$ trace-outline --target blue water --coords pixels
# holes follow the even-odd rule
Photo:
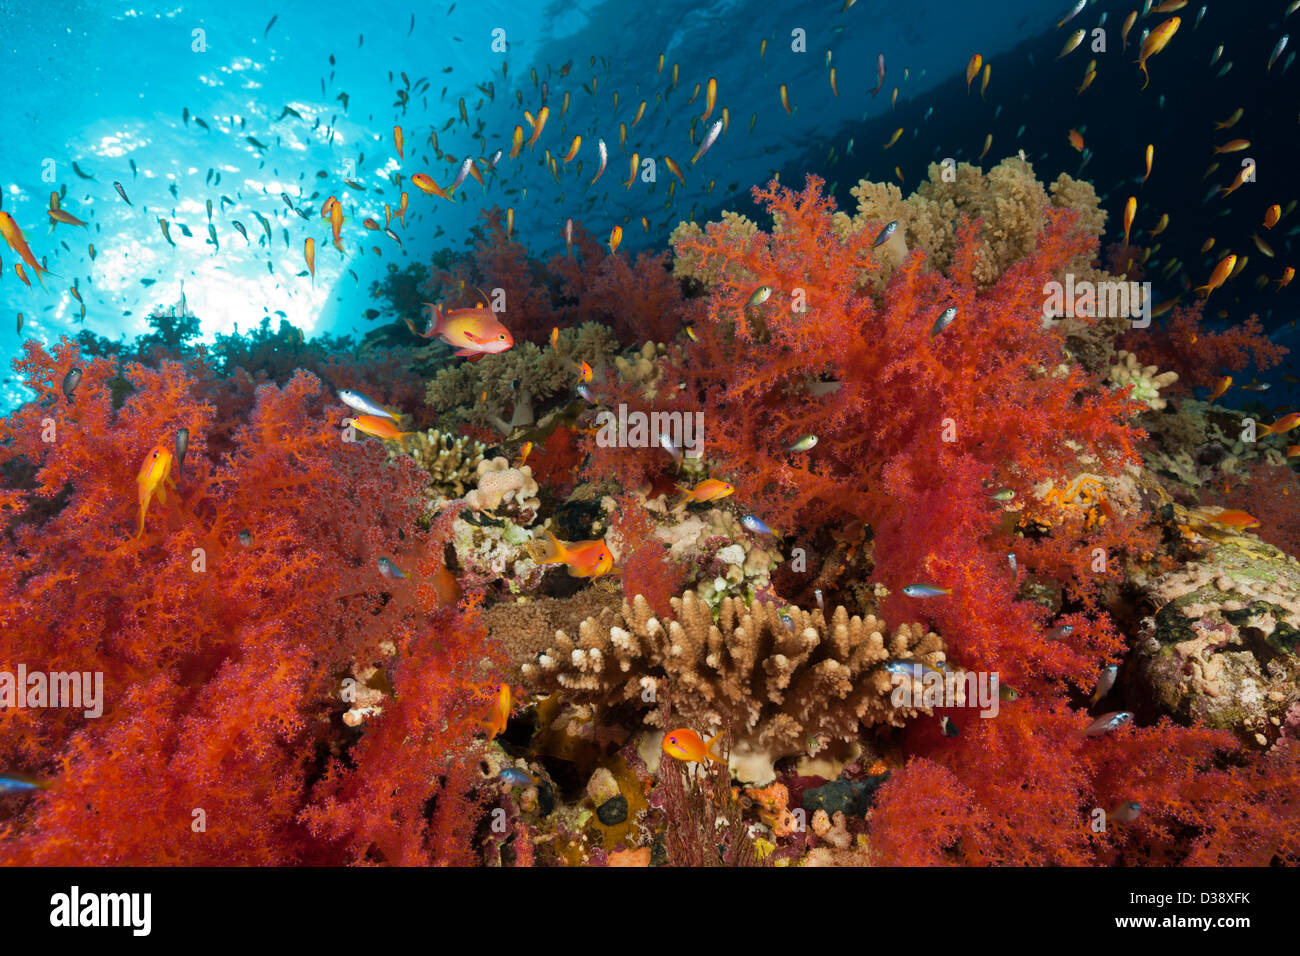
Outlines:
[[[514,207],[516,233],[534,255],[561,250],[563,222],[573,216],[599,237],[626,219],[624,249],[661,248],[678,220],[715,218],[720,208],[747,208],[749,188],[776,173],[795,186],[811,171],[834,183],[842,207],[859,176],[890,180],[896,164],[910,192],[930,162],[947,155],[974,162],[987,130],[996,136],[985,167],[1024,148],[1045,182],[1080,165],[1063,132],[1083,125],[1096,158],[1081,174],[1106,194],[1113,225],[1150,131],[1161,128],[1161,172],[1187,144],[1179,175],[1149,188],[1169,190],[1159,207],[1181,212],[1200,203],[1213,119],[1245,104],[1254,138],[1269,136],[1278,174],[1233,228],[1240,247],[1266,205],[1295,195],[1279,174],[1296,148],[1295,70],[1262,65],[1282,26],[1282,0],[1234,7],[1218,0],[1195,31],[1196,2],[1183,10],[1183,33],[1152,65],[1153,86],[1139,99],[1132,58],[1141,20],[1125,56],[1118,52],[1118,26],[1133,4],[1095,2],[1064,29],[1055,28],[1065,3],[1036,0],[860,0],[845,12],[842,3],[717,2],[457,3],[79,3],[0,0],[0,89],[5,90],[0,176],[3,203],[52,272],[45,290],[23,288],[12,270],[16,256],[2,246],[0,362],[17,354],[14,313],[25,313],[24,334],[49,342],[84,328],[113,340],[145,331],[144,316],[185,296],[208,338],[282,316],[307,333],[364,334],[369,285],[391,264],[426,263],[439,247],[462,248],[481,209]],[[430,129],[446,154],[484,156],[509,148],[512,128],[541,107],[544,81],[552,116],[536,149],[501,161],[486,190],[470,179],[451,203],[415,191],[400,243],[358,225],[399,201],[388,174],[426,171],[446,187],[457,167],[433,154]],[[1105,13],[1112,37],[1094,90],[1073,95],[1090,54],[1086,47],[1057,63],[1055,53],[1074,26],[1094,27]],[[718,107],[730,110],[728,130],[694,168],[689,133],[710,76],[718,79]],[[668,201],[669,172],[661,164],[657,183],[623,187],[633,153],[676,158],[688,180]],[[1277,336],[1295,344],[1293,289],[1233,308],[1261,312]],[[344,256],[334,250],[317,212],[331,193],[345,203]],[[964,66],[977,50],[994,69],[987,101],[965,89]],[[1214,220],[1193,228],[1170,227],[1165,254],[1181,240],[1190,264]],[[49,193],[67,188],[61,205],[90,226],[46,228]],[[544,164],[542,149],[562,157],[575,133],[583,137],[578,163],[562,165],[558,184]],[[1207,52],[1222,41],[1235,70],[1220,80],[1205,66]],[[303,241],[311,234],[318,244],[315,282],[305,275]],[[427,77],[429,90],[395,106],[403,71],[414,89]],[[597,137],[609,146],[609,168],[593,187]],[[1277,275],[1295,239],[1271,234]],[[391,137],[395,122],[406,130],[406,157],[399,164]],[[618,122],[630,124],[642,98],[647,112],[619,146]],[[0,407],[22,399],[11,378],[5,380]],[[881,94],[872,97],[881,52],[888,67]],[[906,132],[891,153],[880,147],[898,125]],[[70,287],[75,281],[87,307],[83,326]],[[827,54],[838,75],[839,97],[828,86]],[[162,237],[158,217],[170,220],[175,249]],[[1276,118],[1250,116],[1272,97]],[[777,89],[788,86],[792,116],[782,110]],[[505,30],[506,53],[492,50],[497,29]],[[282,192],[310,216],[307,222],[284,204]],[[208,200],[218,245],[208,241]],[[273,227],[269,243],[254,209]]]

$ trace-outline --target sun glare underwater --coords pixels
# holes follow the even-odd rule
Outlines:
[[[1270,866],[1300,864],[1300,389],[1296,311],[1299,1],[1094,0],[718,2],[151,3],[0,0],[0,86],[7,90],[0,160],[0,709],[0,862],[15,865],[801,866],[805,865]]]

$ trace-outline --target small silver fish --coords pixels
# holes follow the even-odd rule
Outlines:
[[[807,451],[813,448],[818,442],[817,436],[809,434],[802,437],[790,446],[788,450],[799,452]]]
[[[936,320],[931,330],[930,337],[933,338],[946,329],[955,319],[958,313],[957,307],[951,306],[942,312]]]
[[[401,241],[397,234],[389,227],[386,227],[383,232],[400,246],[402,245]]]
[[[1060,21],[1056,25],[1058,29],[1074,17],[1083,9],[1088,0],[1078,0],[1064,15]]]
[[[1124,711],[1105,713],[1084,730],[1084,734],[1088,736],[1099,736],[1122,726],[1133,720],[1133,713]]]
[[[499,774],[500,779],[512,786],[527,786],[534,785],[538,782],[538,778],[527,771],[517,768],[512,767],[502,768]]]
[[[1010,570],[1014,576],[1018,569],[1018,564],[1016,556],[1014,552],[1008,552],[1007,557]]]
[[[337,392],[339,399],[353,409],[366,415],[388,418],[397,421],[396,416],[361,393],[351,390],[344,389]]]
[[[989,497],[996,501],[1003,502],[1009,501],[1014,499],[1016,494],[1014,489],[1006,488],[1002,488],[990,494]]]
[[[778,615],[787,628],[792,632],[795,630],[795,625],[793,620],[788,613],[783,611]]]
[[[680,460],[681,456],[681,451],[668,434],[662,433],[659,438],[659,445],[675,460]]]
[[[115,181],[113,184],[120,197],[126,202],[128,206],[133,206],[120,182]]]
[[[73,396],[76,389],[83,376],[82,369],[74,367],[67,372],[62,382],[62,390],[69,404],[75,404]]]
[[[772,293],[772,289],[768,286],[764,285],[759,287],[755,290],[747,301],[746,307],[755,307],[767,301],[770,297]]]
[[[1266,67],[1266,72],[1269,72],[1274,63],[1278,57],[1284,50],[1289,40],[1289,35],[1284,34],[1279,40],[1273,50],[1268,60]]]
[[[462,163],[455,179],[446,191],[450,194],[464,182],[473,164],[473,157],[466,157]]]
[[[567,218],[565,223],[564,232],[564,236],[566,247],[566,255],[571,257],[572,253],[572,244],[573,222],[572,218]]]
[[[872,244],[873,248],[878,247],[888,241],[894,236],[899,224],[897,220],[887,223],[876,237]]]
[[[825,610],[824,600],[822,591],[819,588],[814,590],[815,599],[819,609],[823,611]]]
[[[599,162],[597,171],[590,183],[594,183],[603,173],[606,167],[607,163],[608,154],[606,145],[603,139],[598,139],[597,146],[598,146]]]
[[[243,529],[237,535],[238,540],[241,545],[246,548],[251,547],[253,541],[253,537],[250,531]]]
[[[595,404],[596,402],[591,390],[584,384],[578,386],[576,389],[577,394],[589,403]]]
[[[183,465],[188,446],[189,432],[187,428],[181,428],[177,430],[175,437],[175,457],[177,465],[178,479],[183,474]]]
[[[380,557],[377,562],[378,568],[381,574],[386,577],[392,579],[404,579],[408,576],[400,570],[392,561],[385,557]]]
[[[1113,687],[1116,681],[1118,670],[1118,665],[1110,665],[1102,670],[1098,682],[1090,699],[1090,704],[1095,704],[1108,693]]]
[[[1074,630],[1073,625],[1061,625],[1048,632],[1045,636],[1047,640],[1059,640],[1069,636]]]
[[[503,154],[503,150],[498,149],[493,155],[489,163],[488,168],[490,170],[494,169]]]
[[[723,122],[720,118],[711,125],[707,134],[691,160],[692,165],[703,156],[716,140],[723,127]]]
[[[16,774],[0,774],[0,794],[27,792],[48,789],[48,785]]]
[[[949,588],[942,588],[936,585],[924,583],[919,583],[906,586],[902,589],[903,593],[912,598],[926,598],[944,595],[950,595],[953,591]]]
[[[887,662],[884,666],[885,671],[895,676],[909,676],[916,680],[920,680],[925,674],[936,674],[941,676],[943,672],[916,660],[895,659]]]
[[[741,523],[744,528],[752,533],[764,535],[773,535],[774,533],[771,528],[758,518],[751,515],[747,515],[741,518]]]
[[[1209,66],[1213,67],[1222,55],[1224,48],[1222,44],[1221,44],[1213,51]]]

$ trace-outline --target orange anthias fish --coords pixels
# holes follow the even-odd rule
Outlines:
[[[451,200],[447,193],[441,188],[437,184],[431,177],[424,173],[417,173],[411,176],[411,182],[424,193]]]
[[[526,144],[530,150],[540,136],[549,116],[549,107],[543,106],[539,112],[533,125],[533,134]]]
[[[165,504],[165,489],[168,484],[175,490],[177,485],[169,478],[173,459],[172,452],[160,445],[155,447],[146,457],[137,476],[139,507],[139,524],[137,538],[143,535],[145,519],[148,505],[155,496],[160,503]]]
[[[1085,142],[1081,134],[1076,129],[1070,129],[1067,135],[1067,139],[1072,147],[1081,152],[1084,148]]]
[[[966,76],[968,92],[975,76],[979,74],[982,64],[982,55],[977,53],[969,59],[966,69]]]
[[[1260,523],[1258,519],[1243,510],[1226,510],[1212,516],[1207,519],[1214,523],[1241,529],[1257,527]]]
[[[48,274],[48,270],[43,269],[32,253],[18,225],[8,213],[0,210],[0,233],[6,240],[11,247],[34,272],[43,287],[42,273]]]
[[[1123,215],[1124,233],[1124,246],[1126,249],[1129,243],[1130,230],[1134,220],[1137,206],[1135,197],[1129,197],[1126,202]]]
[[[613,557],[604,539],[591,540],[578,542],[562,542],[547,530],[540,558],[534,559],[540,564],[564,564],[568,566],[570,577],[597,577],[613,570]]]
[[[1300,412],[1292,412],[1275,421],[1272,425],[1261,425],[1258,430],[1259,434],[1266,435],[1280,435],[1295,429],[1300,423]]]
[[[1206,402],[1211,403],[1224,394],[1231,386],[1234,379],[1230,376],[1224,376],[1220,380],[1211,394],[1207,397]]]
[[[342,424],[346,426],[350,426],[364,433],[381,439],[398,441],[404,444],[406,436],[411,433],[400,431],[393,419],[385,416],[365,415],[360,415],[355,417],[343,419]]]
[[[433,321],[422,337],[427,338],[437,337],[456,348],[455,356],[466,356],[501,353],[511,348],[514,344],[512,335],[497,319],[493,310],[483,308],[481,303],[472,308],[455,309],[444,312],[431,303],[423,303],[433,310]]]
[[[622,238],[622,230],[621,226],[615,225],[611,231],[609,243],[611,254],[616,252]]]
[[[1205,290],[1206,297],[1224,283],[1235,267],[1238,258],[1233,254],[1229,254],[1222,259],[1215,268],[1208,282],[1204,285],[1196,287],[1195,291]]]
[[[1142,89],[1146,88],[1149,83],[1149,76],[1146,64],[1148,59],[1162,51],[1179,28],[1181,21],[1180,17],[1175,16],[1158,25],[1150,34],[1142,45],[1137,63],[1142,71],[1145,79]]]
[[[512,696],[510,686],[504,683],[500,685],[497,697],[492,706],[487,720],[483,722],[483,727],[488,736],[489,741],[500,735],[506,728],[512,708]]]
[[[403,131],[400,125],[393,126],[394,144],[400,158],[404,158],[404,138]]]
[[[724,732],[714,736],[706,743],[696,732],[688,728],[677,728],[665,734],[662,744],[663,752],[676,759],[685,762],[706,763],[711,760],[719,765],[727,762],[714,751],[715,745]]]
[[[678,506],[693,502],[698,503],[717,500],[730,495],[734,492],[734,486],[730,483],[715,479],[708,479],[698,483],[693,489],[681,485],[677,485],[678,490],[684,492],[687,496]]]
[[[314,284],[315,259],[315,242],[313,238],[309,237],[305,240],[304,249],[304,257]]]

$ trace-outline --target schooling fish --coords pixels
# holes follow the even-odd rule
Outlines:
[[[1095,704],[1111,690],[1115,684],[1118,672],[1118,665],[1110,665],[1103,669],[1100,676],[1097,684],[1090,698],[1090,704]]]
[[[548,531],[544,531],[545,539],[538,543],[536,562],[540,564],[565,564],[572,577],[597,577],[614,569],[612,555],[604,539],[575,542],[562,542]]]
[[[345,427],[350,426],[356,430],[380,439],[395,441],[405,445],[406,438],[410,433],[400,431],[396,423],[386,412],[384,416],[362,415],[351,418],[343,419],[341,424]]]
[[[121,183],[116,181],[112,184],[119,195],[127,204],[129,206],[133,205],[129,199]]]
[[[1223,284],[1231,274],[1238,258],[1233,254],[1229,254],[1218,263],[1207,283],[1194,289],[1197,293],[1204,289],[1206,297]]]
[[[760,519],[751,515],[747,515],[741,518],[741,523],[744,528],[752,533],[771,536],[776,534],[769,526]]]
[[[882,228],[873,241],[872,246],[874,249],[887,242],[893,237],[897,230],[899,224],[896,220],[892,221]]]
[[[10,246],[33,271],[43,286],[42,274],[52,274],[41,266],[32,253],[21,230],[13,218],[6,212],[0,209],[0,233],[6,240]]]
[[[175,459],[177,466],[177,474],[178,478],[183,477],[183,463],[188,449],[189,433],[188,428],[181,428],[177,430],[174,441],[175,451]]]
[[[918,680],[929,674],[938,674],[942,676],[942,672],[919,661],[910,659],[905,660],[897,659],[888,661],[884,666],[884,670],[894,676],[907,676]]]
[[[3,772],[0,776],[0,795],[27,792],[38,790],[48,790],[51,786],[47,783],[37,781],[22,775]]]
[[[1260,525],[1259,519],[1242,510],[1228,509],[1208,517],[1211,522],[1233,528],[1244,529],[1254,528]]]
[[[958,314],[958,310],[956,306],[950,306],[942,312],[936,320],[931,330],[930,337],[933,338],[943,331],[954,321]]]
[[[925,583],[919,583],[906,586],[902,589],[904,594],[913,598],[927,598],[953,594],[951,588],[943,588],[936,585]]]
[[[734,492],[734,486],[730,483],[715,479],[707,479],[700,482],[693,488],[677,485],[678,490],[686,494],[686,498],[677,507],[689,503],[699,503],[717,500],[730,495]]]
[[[707,151],[716,140],[722,129],[724,122],[720,119],[713,123],[697,151],[691,161],[693,166]]]
[[[715,752],[715,745],[724,735],[725,731],[714,736],[706,742],[694,731],[688,728],[678,728],[665,734],[662,743],[663,752],[676,759],[685,762],[706,763],[710,760],[724,766],[727,762]]]
[[[74,393],[83,376],[82,369],[74,367],[67,372],[64,377],[62,383],[62,390],[65,397],[69,404],[74,404]]]
[[[497,695],[490,709],[488,719],[482,723],[489,740],[494,739],[505,731],[512,709],[512,697],[510,685],[502,683],[499,687]]]
[[[390,579],[405,579],[409,576],[400,570],[395,563],[386,557],[378,557],[377,564],[378,569],[383,576]]]
[[[1269,425],[1260,425],[1258,431],[1259,435],[1280,435],[1295,429],[1300,423],[1300,412],[1291,412]]]
[[[140,510],[137,538],[143,535],[146,514],[150,501],[156,498],[161,505],[166,503],[165,490],[169,484],[175,491],[176,487],[170,476],[173,459],[172,453],[162,446],[156,446],[146,457],[137,475],[138,497]]]
[[[1133,718],[1133,713],[1124,711],[1106,713],[1098,718],[1083,731],[1086,736],[1098,736],[1114,730],[1130,722]]]
[[[1178,29],[1181,23],[1181,19],[1175,16],[1168,19],[1156,27],[1142,44],[1137,63],[1142,71],[1145,79],[1142,89],[1146,88],[1149,83],[1149,75],[1146,64],[1149,59],[1163,50]]]
[[[364,415],[383,418],[384,417],[397,421],[397,416],[387,409],[357,391],[345,389],[338,391],[338,396],[343,403]]]
[[[609,246],[611,254],[616,253],[621,241],[623,233],[621,226],[615,225],[611,231],[609,241]]]

